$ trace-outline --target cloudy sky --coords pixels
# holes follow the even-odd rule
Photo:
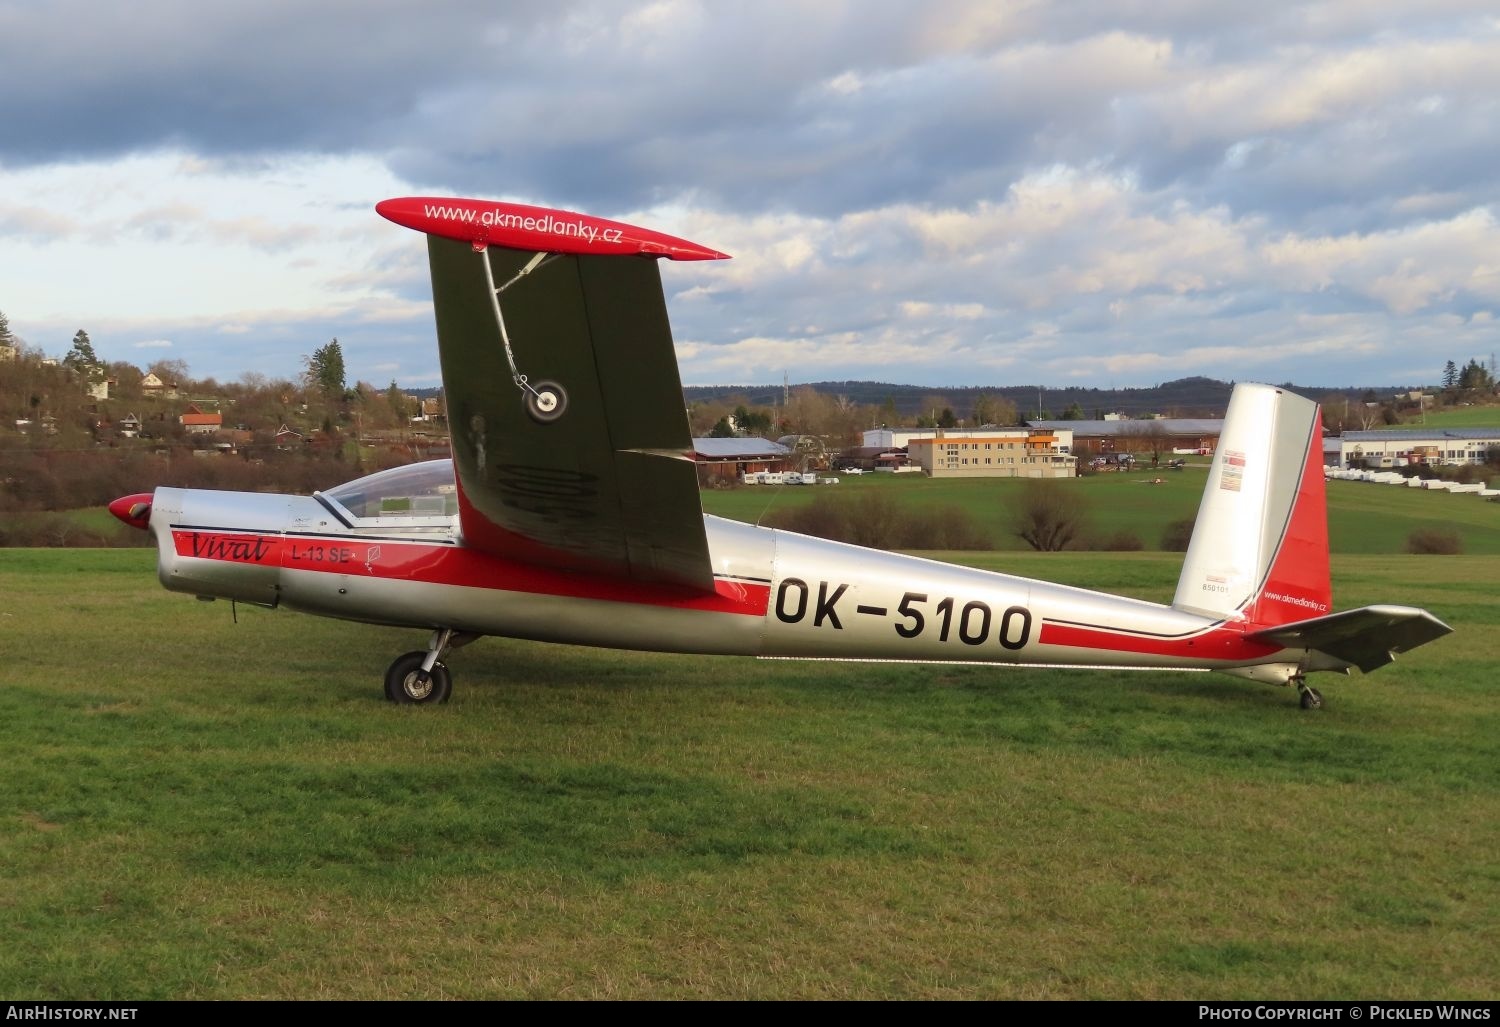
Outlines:
[[[1500,350],[1500,13],[1492,0],[1332,0],[1322,3],[1157,0],[813,2],[490,0],[136,0],[0,0],[0,309],[25,341],[60,357],[83,326],[105,360],[185,360],[195,376],[294,375],[312,349],[338,336],[352,377],[419,387],[439,380],[422,240],[373,214],[386,196],[441,194],[517,200],[640,223],[734,254],[732,261],[662,267],[685,383],[869,379],[929,385],[1038,384],[1142,385],[1190,375],[1327,385],[1435,382],[1443,366]]]

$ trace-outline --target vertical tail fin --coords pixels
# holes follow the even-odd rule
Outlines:
[[[1318,404],[1272,386],[1241,384],[1233,392],[1173,604],[1177,609],[1265,628],[1328,615],[1332,603],[1321,445],[1321,423]]]

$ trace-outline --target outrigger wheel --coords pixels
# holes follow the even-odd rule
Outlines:
[[[540,382],[526,388],[523,401],[527,414],[536,422],[546,424],[554,422],[563,416],[567,408],[568,402],[567,393],[560,384],[549,380]]]
[[[385,676],[385,695],[391,701],[398,704],[431,704],[446,703],[451,695],[452,681],[448,668],[442,662],[435,662],[429,673],[423,673],[422,666],[428,655],[428,651],[413,651],[402,655],[392,663]]]

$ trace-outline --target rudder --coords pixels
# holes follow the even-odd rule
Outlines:
[[[1233,392],[1173,604],[1177,609],[1265,628],[1327,615],[1332,603],[1321,443],[1321,418],[1317,403],[1272,386],[1241,384]]]

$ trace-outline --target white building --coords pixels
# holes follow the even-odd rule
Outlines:
[[[1076,475],[1076,461],[1071,454],[1072,436],[1071,431],[1028,428],[967,430],[941,430],[926,437],[910,439],[905,446],[910,459],[931,477],[1072,477]]]
[[[938,429],[896,429],[882,428],[864,431],[862,447],[870,449],[878,448],[887,450],[906,448],[912,439],[930,439],[936,437]]]
[[[1394,429],[1345,432],[1341,438],[1327,441],[1337,444],[1337,467],[1391,468],[1425,463],[1455,465],[1484,463],[1491,449],[1500,448],[1500,427],[1493,428],[1411,429]],[[1335,457],[1334,447],[1325,446],[1326,458]]]
[[[863,448],[895,449],[906,448],[915,440],[931,440],[940,437],[963,437],[971,441],[989,438],[997,440],[1012,440],[1026,437],[1037,429],[1035,424],[1032,429],[1016,427],[959,429],[874,429],[863,432]],[[1074,433],[1071,428],[1057,428],[1049,422],[1045,434],[1055,435],[1063,447],[1062,452],[1070,452]]]

